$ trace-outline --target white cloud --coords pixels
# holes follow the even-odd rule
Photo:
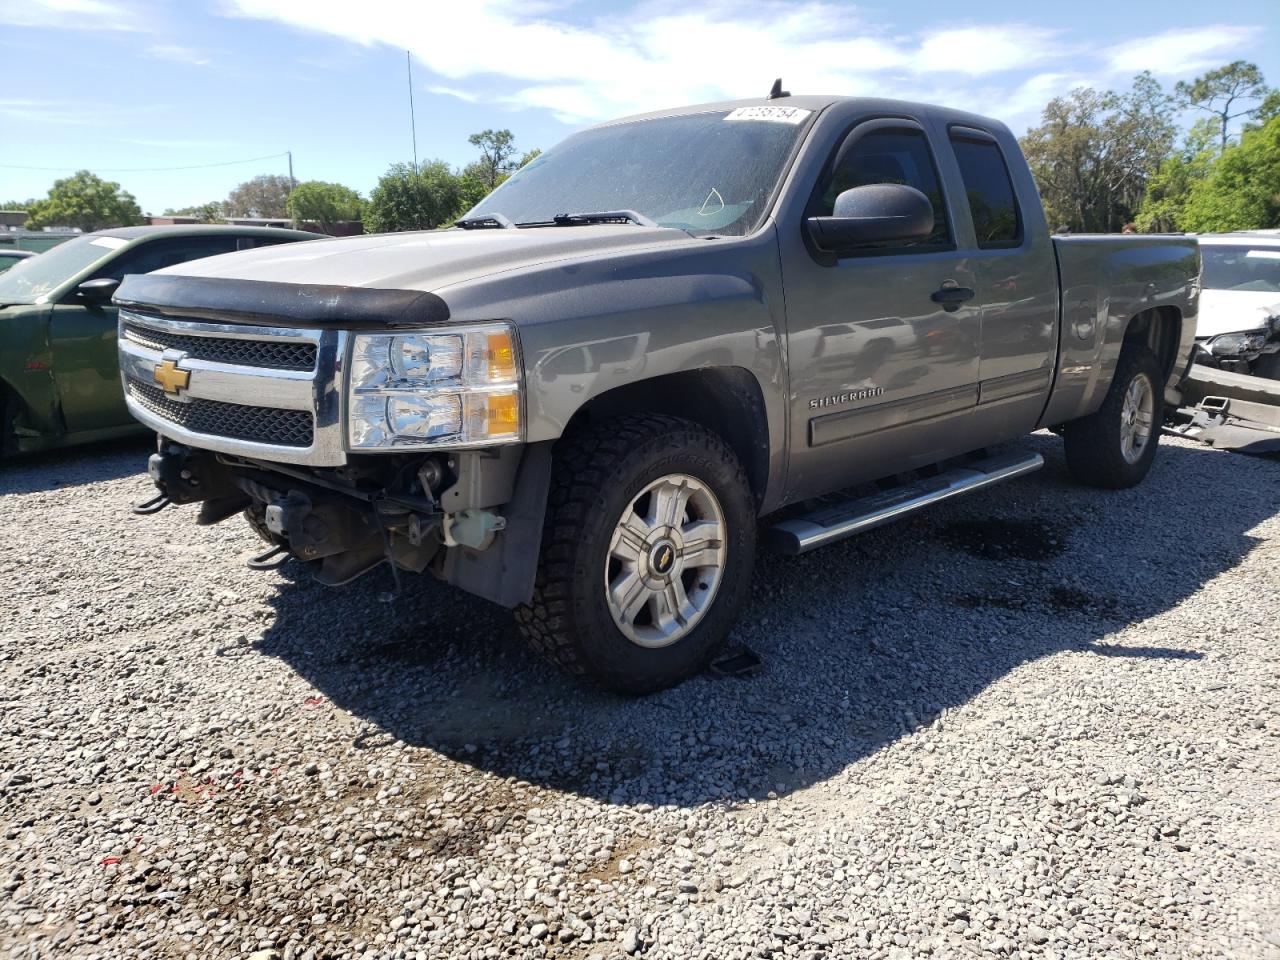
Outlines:
[[[7,0],[0,8],[0,24],[15,26],[66,29],[107,30],[131,31],[139,29],[138,19],[135,13],[125,5],[107,0]]]
[[[1135,74],[1145,70],[1164,76],[1186,76],[1220,65],[1260,39],[1263,31],[1260,27],[1212,24],[1197,28],[1171,30],[1116,45],[1106,51],[1108,65],[1114,71]]]
[[[470,103],[474,103],[479,101],[479,95],[471,92],[451,87],[440,85],[433,85],[426,88],[428,92],[439,95],[452,97]]]
[[[901,35],[887,32],[882,18],[866,18],[858,8],[831,0],[703,0],[695,5],[675,0],[640,0],[629,7],[585,20],[579,13],[590,6],[554,0],[473,0],[451,5],[408,0],[223,0],[224,10],[234,16],[267,20],[363,45],[408,49],[442,82],[427,89],[468,101],[547,110],[566,123],[583,123],[674,104],[764,95],[773,77],[781,76],[792,91],[938,99],[990,113],[992,105],[1012,106],[1015,120],[1066,88],[1053,87],[1093,72],[1105,77],[1131,66],[1184,74],[1206,58],[1219,63],[1245,42],[1249,28],[1221,27],[1161,34],[1105,50],[1089,48],[1059,32],[1025,24],[971,22]]]
[[[946,30],[932,34],[925,39],[912,63],[914,69],[924,72],[957,72],[975,74],[986,74],[1025,68],[1062,56],[1069,51],[1055,41],[1056,32],[1024,25],[1020,26],[976,27]]]
[[[178,44],[154,44],[147,49],[147,54],[150,58],[192,65],[201,66],[211,64],[211,59],[206,55],[189,47]]]

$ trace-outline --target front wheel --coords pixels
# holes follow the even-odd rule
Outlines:
[[[556,451],[552,485],[534,598],[516,611],[517,622],[530,645],[565,670],[621,693],[643,694],[669,687],[696,673],[727,634],[744,599],[751,573],[755,539],[755,508],[745,474],[735,454],[721,438],[696,424],[670,416],[642,415],[621,418],[563,441]]]
[[[1145,346],[1128,345],[1122,350],[1113,379],[1101,408],[1093,414],[1065,424],[1063,436],[1068,469],[1077,480],[1088,485],[1112,489],[1131,488],[1145,477],[1155,457],[1163,418],[1162,380],[1159,362]]]

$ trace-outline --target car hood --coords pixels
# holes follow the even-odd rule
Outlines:
[[[1200,293],[1196,335],[1200,339],[1231,333],[1255,330],[1264,327],[1267,316],[1280,312],[1280,293],[1203,289]]]
[[[193,261],[158,271],[150,276],[179,276],[415,291],[438,292],[453,284],[556,261],[607,255],[647,246],[699,242],[680,229],[601,224],[569,227],[432,231],[362,236],[301,244],[285,244]]]

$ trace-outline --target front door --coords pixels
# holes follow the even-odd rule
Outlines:
[[[924,128],[910,119],[874,119],[851,128],[815,189],[805,216],[830,215],[837,195],[845,189],[873,183],[902,183],[919,189],[934,203],[935,229],[928,241],[903,247],[848,249],[829,255],[807,245],[783,243],[791,397],[791,453],[786,499],[794,501],[936,461],[968,450],[965,418],[977,402],[981,325],[977,305],[970,299],[976,281],[967,256],[959,249],[936,161]],[[801,224],[786,224],[781,229],[803,229]]]

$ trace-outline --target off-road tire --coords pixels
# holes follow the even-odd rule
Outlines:
[[[553,473],[533,599],[514,612],[522,634],[536,651],[571,674],[589,679],[609,690],[636,696],[673,686],[698,672],[729,631],[749,588],[756,536],[755,506],[745,472],[731,448],[720,437],[697,424],[679,418],[647,414],[625,416],[561,440],[553,452]],[[724,513],[726,558],[719,587],[706,612],[690,631],[669,646],[651,649],[630,641],[615,624],[606,600],[606,561],[613,532],[626,507],[653,481],[675,473],[688,475],[710,488]]]
[[[1070,473],[1080,483],[1106,489],[1122,489],[1132,487],[1144,479],[1156,455],[1163,416],[1163,395],[1164,381],[1159,362],[1147,347],[1130,343],[1123,348],[1110,386],[1101,408],[1094,414],[1066,423],[1063,433],[1066,461]],[[1131,464],[1122,453],[1122,416],[1125,394],[1135,379],[1141,376],[1148,378],[1152,392],[1153,406],[1152,432],[1139,458]]]

